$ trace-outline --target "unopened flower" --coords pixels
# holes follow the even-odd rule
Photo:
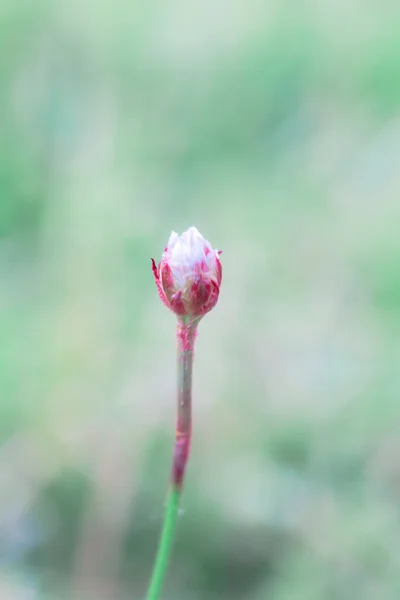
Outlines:
[[[217,303],[222,276],[222,268],[219,258],[221,252],[212,248],[195,227],[191,227],[180,236],[176,232],[172,232],[158,268],[153,258],[152,263],[153,272],[160,297],[166,306],[179,316],[185,316],[199,318],[211,310]]]

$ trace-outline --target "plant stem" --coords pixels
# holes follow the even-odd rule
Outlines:
[[[173,541],[177,516],[178,515],[181,490],[171,485],[168,497],[163,526],[155,563],[150,584],[147,595],[146,600],[158,600],[168,566],[168,561]]]
[[[178,350],[177,357],[178,369],[177,414],[174,451],[170,486],[162,531],[156,558],[146,600],[158,600],[161,592],[167,569],[173,542],[176,522],[179,510],[179,505],[182,492],[186,466],[189,457],[192,425],[192,404],[191,400],[193,353],[198,321],[183,317],[178,319],[177,330],[177,346]]]

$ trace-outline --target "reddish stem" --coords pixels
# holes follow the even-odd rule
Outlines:
[[[178,383],[177,406],[177,416],[174,454],[171,477],[172,485],[179,489],[182,488],[186,465],[189,457],[191,440],[192,418],[192,403],[191,399],[192,377],[193,353],[198,320],[189,320],[183,317],[178,319],[177,329],[178,363]]]

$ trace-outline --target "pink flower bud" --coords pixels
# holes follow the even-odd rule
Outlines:
[[[152,268],[160,297],[164,304],[180,317],[185,316],[199,318],[211,310],[217,303],[222,276],[222,268],[219,258],[221,252],[212,248],[195,227],[191,227],[180,236],[176,232],[172,232],[158,268],[152,258]]]

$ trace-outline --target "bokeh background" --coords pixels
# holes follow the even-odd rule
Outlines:
[[[160,304],[150,269],[150,257],[159,258],[172,229],[180,232],[194,224],[223,254],[224,279],[219,304],[201,324],[195,361],[193,447],[173,558],[163,596],[164,600],[397,600],[400,596],[400,197],[400,7],[398,1],[238,0],[217,3],[207,0],[103,1],[1,0],[0,15],[0,599],[9,600],[143,600],[160,531],[170,468],[175,411],[175,318]]]

